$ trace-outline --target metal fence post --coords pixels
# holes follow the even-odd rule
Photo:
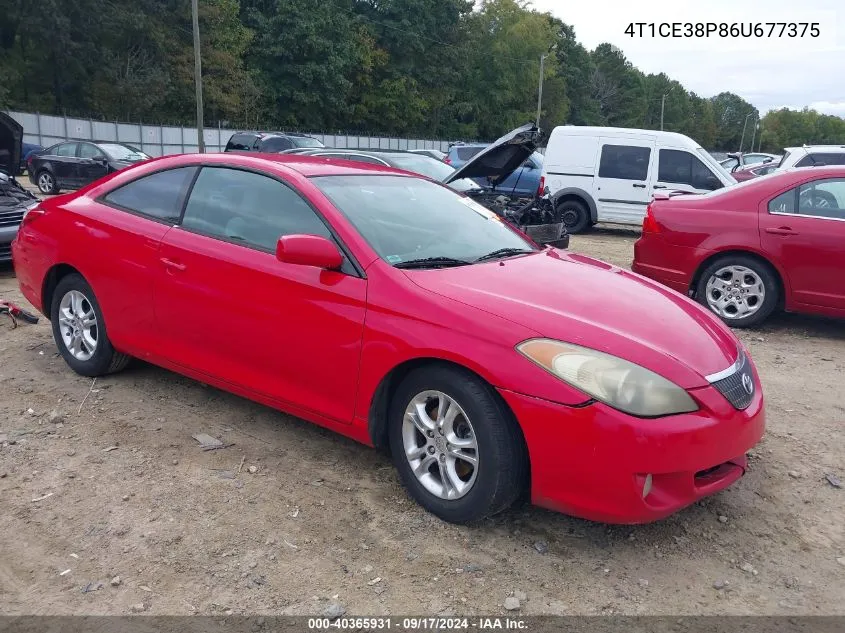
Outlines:
[[[67,111],[63,111],[63,115],[64,133],[65,140],[69,140],[68,131],[68,124],[66,112]]]
[[[184,132],[184,127],[180,126],[181,147],[181,153],[183,154],[185,153]]]
[[[37,130],[38,140],[38,144],[43,147],[44,145],[42,134],[41,117],[40,113],[36,113]]]

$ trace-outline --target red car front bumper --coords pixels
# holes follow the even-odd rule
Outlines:
[[[747,410],[736,410],[713,386],[690,391],[701,407],[697,412],[654,419],[641,419],[630,416],[601,403],[574,408],[504,390],[499,391],[515,413],[527,442],[531,467],[531,499],[536,505],[594,521],[628,524],[646,523],[664,518],[704,497],[723,490],[741,477],[747,468],[745,453],[761,439],[765,424],[763,397],[759,388]],[[643,496],[648,474],[652,476],[650,492]]]

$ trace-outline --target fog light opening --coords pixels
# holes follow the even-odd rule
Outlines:
[[[652,474],[647,474],[644,483],[642,493],[642,498],[645,499],[651,491],[652,487]]]

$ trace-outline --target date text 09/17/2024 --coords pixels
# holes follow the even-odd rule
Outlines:
[[[343,629],[354,630],[394,630],[403,632],[422,631],[430,630],[435,631],[452,630],[459,631],[482,630],[526,630],[528,626],[526,620],[518,617],[501,617],[495,616],[466,618],[468,617],[382,617],[342,617],[338,618],[318,617],[308,619],[308,631],[326,631]]]
[[[768,39],[791,38],[819,38],[821,34],[819,22],[741,22],[728,23],[707,22],[630,22],[623,33],[631,37],[647,38],[764,38]]]

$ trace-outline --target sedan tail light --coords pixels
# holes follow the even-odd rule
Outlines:
[[[643,234],[648,233],[660,233],[660,228],[653,212],[652,206],[650,203],[646,209],[646,214],[643,221],[642,230]]]
[[[448,155],[443,158],[443,162],[451,165],[451,159]]]
[[[541,175],[539,182],[537,193],[538,196],[542,196],[544,195],[545,185],[545,177]]]

